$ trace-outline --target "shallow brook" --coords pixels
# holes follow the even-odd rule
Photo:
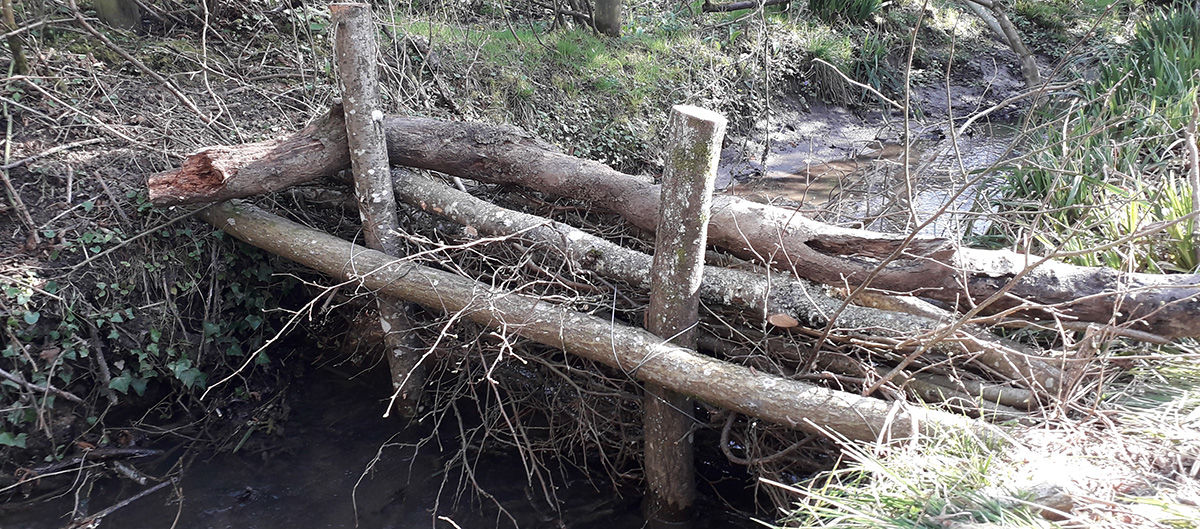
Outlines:
[[[1014,154],[1011,145],[1019,137],[1012,124],[982,122],[972,125],[965,135],[955,137],[945,121],[911,121],[906,135],[902,119],[861,116],[841,107],[814,105],[804,111],[783,109],[766,124],[771,130],[769,154],[763,162],[764,143],[752,141],[733,141],[724,149],[716,187],[724,192],[763,202],[795,208],[822,222],[888,232],[905,232],[935,216],[920,232],[932,236],[952,236],[957,233],[986,231],[986,221],[970,222],[982,208],[974,208],[986,181],[975,176]]]
[[[540,485],[530,485],[524,465],[516,453],[488,450],[473,461],[473,479],[491,498],[478,497],[460,477],[459,468],[444,471],[445,458],[454,456],[456,438],[444,436],[416,450],[415,445],[431,431],[427,424],[406,428],[400,420],[382,418],[387,380],[379,377],[348,381],[343,374],[320,371],[291,383],[287,398],[290,413],[280,424],[286,433],[273,435],[258,432],[235,453],[204,451],[190,455],[176,493],[170,486],[132,502],[105,517],[100,527],[131,529],[226,529],[490,527],[613,529],[643,527],[640,490],[615,491],[603,475],[588,476],[576,468],[552,463],[541,470],[553,476],[558,510],[551,508]],[[9,513],[0,522],[4,529],[58,529],[69,526],[76,497],[70,493],[32,509]],[[703,483],[696,527],[761,527],[714,495]],[[155,484],[138,485],[107,472],[95,481],[87,504],[92,515]],[[149,476],[164,476],[180,462],[182,450],[170,450],[172,441],[166,439],[155,446],[166,450],[165,456],[127,462]],[[444,429],[457,431],[457,425],[443,423]],[[749,501],[741,509],[754,509]]]

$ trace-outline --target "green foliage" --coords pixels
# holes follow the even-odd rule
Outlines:
[[[697,77],[707,77],[707,69],[728,64],[728,59],[716,53],[716,44],[666,31],[647,31],[645,25],[635,23],[633,32],[620,39],[601,38],[586,30],[547,31],[534,25],[524,28],[463,31],[451,24],[401,18],[395,22],[404,34],[427,36],[445,46],[438,71],[462,88],[463,102],[491,121],[515,123],[577,155],[594,159],[629,172],[640,172],[646,164],[645,145],[658,143],[657,134],[671,104],[687,102],[703,104],[728,97],[716,82],[696,93]],[[660,16],[681,23],[676,14],[665,13]]]
[[[882,0],[808,0],[808,9],[821,20],[832,24],[840,19],[844,19],[853,23],[860,23],[870,20],[871,16],[882,7]]]
[[[54,269],[27,269],[20,273],[0,276],[0,305],[7,310],[2,323],[11,338],[0,352],[0,367],[37,386],[49,385],[84,396],[105,385],[116,393],[122,404],[165,392],[203,390],[213,375],[225,376],[244,362],[243,357],[273,336],[280,325],[270,312],[278,306],[296,280],[277,275],[272,257],[222,236],[212,237],[210,228],[196,231],[192,224],[167,225],[136,241],[126,240],[121,231],[89,223],[73,233],[43,233],[48,237],[62,237],[55,259],[76,261],[108,251],[76,277],[50,280],[42,276],[55,273]],[[24,448],[29,435],[36,435],[37,409],[54,410],[55,395],[28,391],[27,387],[7,381],[0,383],[0,401],[12,403],[4,415],[8,428],[0,426],[0,447]],[[127,196],[149,223],[161,223],[163,214],[149,210],[142,192]],[[111,373],[106,385],[101,383],[98,352]],[[262,353],[255,360],[261,365],[268,358]],[[146,298],[165,301],[145,303]],[[185,329],[203,330],[192,334]]]
[[[27,434],[23,433],[17,434],[15,435],[6,431],[4,432],[0,432],[0,446],[7,446],[19,448],[25,448],[26,444]]]
[[[1018,0],[1013,6],[1015,12],[1024,18],[1043,28],[1053,30],[1061,30],[1066,28],[1068,24],[1070,13],[1061,2],[1049,2],[1042,0]]]
[[[1097,80],[1080,88],[1079,99],[1067,109],[1051,109],[1043,115],[1045,123],[1031,153],[1032,162],[1014,169],[996,194],[999,207],[1024,217],[1016,227],[997,225],[991,234],[1008,241],[1032,240],[1038,249],[1077,252],[1069,261],[1088,266],[1102,265],[1152,271],[1189,271],[1197,268],[1191,232],[1193,221],[1176,224],[1157,237],[1089,252],[1083,250],[1120,239],[1156,223],[1170,221],[1191,212],[1191,188],[1186,184],[1181,142],[1200,88],[1200,13],[1191,7],[1182,6],[1169,10],[1155,10],[1139,23],[1127,49],[1114,50],[1103,61]]]
[[[883,37],[876,33],[868,33],[863,40],[853,63],[850,74],[851,77],[881,92],[888,92],[897,89],[902,82],[897,78],[897,73],[887,61],[889,48]],[[865,89],[860,89],[860,99],[866,99],[871,97]]]

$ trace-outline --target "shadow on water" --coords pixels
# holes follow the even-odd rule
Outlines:
[[[544,469],[555,476],[558,511],[551,508],[540,491],[531,489],[520,457],[509,452],[486,451],[473,460],[473,478],[486,492],[487,498],[457,489],[470,486],[460,467],[446,470],[443,465],[458,447],[455,437],[443,437],[416,449],[417,444],[432,431],[428,424],[405,428],[399,420],[381,418],[387,379],[353,382],[340,375],[320,372],[293,383],[287,398],[290,414],[282,425],[287,435],[272,435],[254,448],[232,453],[201,452],[190,459],[176,492],[170,486],[121,508],[104,518],[101,526],[128,529],[214,529],[492,527],[608,529],[643,527],[638,490],[615,491],[604,476],[589,476],[569,465]],[[8,514],[0,523],[2,529],[58,529],[68,526],[75,499],[69,494],[31,510]],[[89,497],[92,514],[151,487],[108,476],[97,479]],[[696,527],[759,527],[747,515],[729,511],[721,498],[701,498]],[[164,476],[181,460],[177,450],[169,459],[132,462],[140,471],[152,476]],[[754,509],[751,499],[741,508]]]

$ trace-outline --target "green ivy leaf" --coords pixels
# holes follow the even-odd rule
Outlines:
[[[202,386],[205,376],[201,371],[195,368],[189,368],[180,373],[177,374],[177,378],[188,388],[192,388],[194,385],[198,384]]]
[[[139,377],[137,378],[132,378],[130,383],[130,387],[135,391],[138,396],[143,396],[148,383],[148,379]]]
[[[245,316],[245,320],[251,328],[257,330],[263,322],[263,317],[253,314]]]
[[[127,394],[130,384],[133,379],[131,375],[127,374],[124,374],[120,376],[112,378],[109,384],[109,388],[117,391],[123,394]]]
[[[30,325],[36,324],[40,318],[40,313],[35,311],[31,311],[25,313],[23,317],[24,321]]]
[[[9,446],[20,448],[26,448],[26,442],[27,434],[23,433],[15,435],[9,432],[0,432],[0,445]]]

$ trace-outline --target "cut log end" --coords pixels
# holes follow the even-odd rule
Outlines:
[[[212,196],[224,187],[225,182],[237,173],[236,164],[229,174],[214,161],[220,156],[221,150],[217,148],[209,148],[188,157],[182,164],[180,168],[151,176],[148,182],[149,196],[152,203],[158,205],[204,202],[209,201]]]

